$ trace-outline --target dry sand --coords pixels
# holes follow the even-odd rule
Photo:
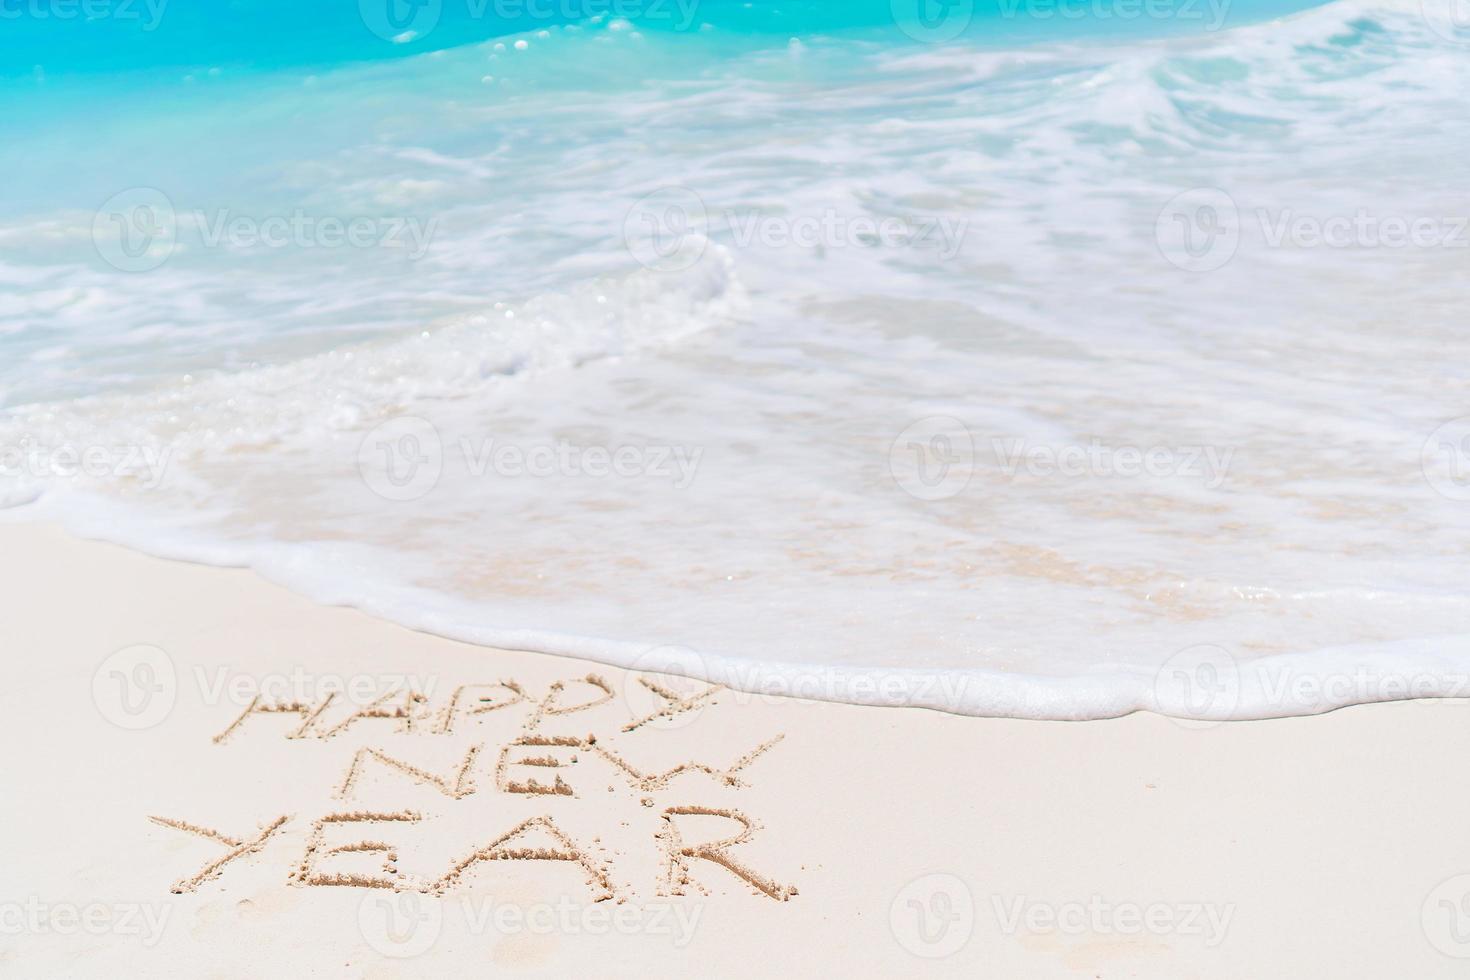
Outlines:
[[[1470,704],[1446,701],[1371,705],[1311,718],[1198,726],[1149,715],[1086,723],[1027,722],[762,698],[656,677],[662,694],[623,671],[575,660],[478,648],[402,629],[352,610],[318,607],[248,573],[162,561],[37,527],[3,526],[5,792],[0,810],[0,975],[16,977],[594,975],[800,975],[1126,978],[1459,977],[1470,971],[1470,778],[1457,763],[1470,744]],[[241,713],[298,700],[294,711]]]

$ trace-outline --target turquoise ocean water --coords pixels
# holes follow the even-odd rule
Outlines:
[[[750,689],[1028,717],[1095,717],[1143,707],[1216,717],[1292,714],[1413,693],[1449,692],[1469,668],[1462,556],[1469,537],[1462,219],[1470,33],[1450,5],[1344,0],[1319,6],[1251,0],[753,0],[365,0],[359,3],[0,1],[0,503],[8,520],[47,520],[164,555],[256,569],[307,594],[464,639],[672,669]]]

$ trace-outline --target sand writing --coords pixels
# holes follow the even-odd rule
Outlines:
[[[722,866],[769,897],[783,901],[797,893],[795,888],[781,885],[769,878],[756,872],[729,854],[729,849],[748,841],[757,829],[754,821],[737,810],[695,806],[669,807],[661,814],[665,825],[658,835],[665,854],[665,873],[662,894],[684,895],[693,883],[691,876],[692,861],[699,858]],[[736,822],[742,827],[737,835],[721,840],[690,845],[686,843],[674,818],[681,815],[717,816]]]
[[[228,853],[210,862],[194,875],[176,882],[171,889],[173,893],[180,894],[197,890],[204,882],[219,876],[225,866],[231,862],[261,849],[267,840],[288,821],[288,816],[282,815],[271,822],[253,837],[245,840],[233,838],[218,831],[175,820],[155,816],[150,818],[154,823],[210,839],[230,848]]]
[[[288,864],[286,884],[297,887],[385,889],[440,897],[497,862],[550,862],[580,871],[589,902],[628,901],[638,889],[615,881],[636,876],[617,864],[627,856],[577,842],[560,821],[581,801],[591,807],[620,785],[646,808],[659,808],[658,794],[681,794],[645,818],[659,864],[643,877],[659,896],[708,895],[722,885],[743,883],[753,895],[784,902],[798,890],[755,868],[740,853],[761,828],[743,810],[688,800],[703,791],[738,791],[751,786],[749,771],[784,739],[779,733],[753,738],[739,755],[723,759],[691,758],[656,766],[638,759],[634,746],[611,745],[608,737],[679,738],[668,724],[715,702],[722,688],[707,684],[689,693],[661,678],[633,674],[626,680],[654,710],[632,711],[603,676],[590,674],[554,681],[539,694],[514,679],[459,685],[438,705],[411,687],[396,688],[359,705],[328,691],[313,702],[256,696],[211,739],[219,747],[247,738],[283,738],[291,743],[332,742],[352,733],[354,742],[370,736],[376,744],[352,746],[341,776],[329,790],[339,807],[307,818],[289,813],[271,817],[240,837],[184,820],[154,815],[152,822],[169,830],[209,840],[225,850],[170,888],[177,894],[195,892],[237,863],[261,854],[278,839],[304,834],[304,846]],[[446,815],[494,798],[525,800],[546,811],[505,823],[438,868],[404,870],[398,840],[435,822],[422,800],[439,799]],[[420,786],[418,807],[365,807],[355,802],[370,782],[375,796]],[[513,709],[521,714],[510,735],[488,742],[481,725],[487,716],[507,718]],[[430,763],[415,746],[461,739],[464,749],[447,762],[443,751]],[[594,715],[602,731],[567,730]],[[269,718],[285,716],[289,725],[269,724]]]

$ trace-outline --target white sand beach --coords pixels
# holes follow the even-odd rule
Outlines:
[[[1470,840],[1460,833],[1470,788],[1445,762],[1470,745],[1470,703],[1429,701],[1368,705],[1307,718],[1200,725],[1142,713],[1107,722],[1028,722],[759,697],[557,657],[470,647],[301,599],[247,572],[163,561],[41,527],[4,526],[7,678],[0,695],[8,758],[1,824],[0,973],[16,976],[427,976],[492,972],[505,976],[748,976],[753,970],[859,976],[1166,978],[1462,976],[1469,953]],[[247,712],[295,700],[308,702],[306,712]]]
[[[1428,980],[1470,977],[1470,783],[1458,756],[1470,743],[1470,332],[1466,332],[1468,0],[234,0],[0,0],[0,978],[951,977],[979,980]]]

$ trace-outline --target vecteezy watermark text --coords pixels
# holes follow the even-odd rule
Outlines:
[[[145,949],[158,945],[166,927],[171,909],[167,904],[132,902],[44,902],[34,895],[23,901],[0,901],[0,935],[7,936],[46,934],[65,936],[121,937],[140,940]]]
[[[1175,196],[1160,210],[1155,223],[1155,238],[1161,254],[1173,265],[1190,272],[1211,272],[1228,264],[1244,244],[1269,249],[1326,250],[1454,250],[1470,248],[1470,214],[1395,213],[1361,207],[1346,211],[1261,207],[1244,210],[1226,190],[1212,187],[1191,189]]]
[[[30,20],[79,21],[90,23],[107,20],[121,22],[138,21],[140,31],[151,32],[158,27],[164,15],[169,0],[0,0],[0,21]]]
[[[1202,23],[1205,31],[1217,31],[1224,25],[1232,0],[1000,0],[1001,17],[1009,19],[1062,20],[1082,20],[1131,22],[1145,20]]]
[[[699,902],[653,902],[645,904],[586,903],[564,895],[556,901],[526,904],[463,896],[455,903],[412,892],[367,894],[358,908],[358,927],[366,943],[379,954],[390,959],[406,959],[422,955],[434,947],[447,928],[469,936],[558,935],[640,935],[666,938],[675,949],[682,949],[692,941],[704,908]]]
[[[940,216],[917,218],[891,216],[845,215],[828,208],[820,213],[803,215],[773,215],[755,211],[725,210],[723,219],[736,246],[742,248],[758,245],[768,248],[834,249],[875,247],[929,249],[948,260],[959,251],[969,225],[968,219],[951,219]]]
[[[449,458],[457,460],[464,473],[472,478],[530,478],[629,479],[648,478],[669,481],[676,490],[686,490],[694,481],[704,452],[703,448],[672,444],[578,445],[562,440],[524,444],[488,438],[463,437],[447,448],[437,428],[426,419],[404,416],[382,423],[365,436],[358,450],[359,472],[365,484],[375,493],[389,500],[404,501],[418,499],[435,489]]]
[[[487,439],[475,444],[463,438],[458,444],[470,475],[478,477],[493,474],[504,477],[550,477],[554,476],[602,478],[651,476],[671,479],[676,489],[685,489],[692,484],[704,451],[702,447],[624,445],[613,448],[601,446],[580,446],[565,442],[524,446]]]
[[[28,436],[10,444],[0,444],[0,478],[28,477],[34,479],[88,477],[98,479],[125,477],[135,478],[144,489],[157,489],[163,482],[173,451],[169,446],[47,444]]]
[[[262,674],[251,674],[231,670],[228,666],[217,666],[211,671],[197,664],[193,669],[193,677],[202,702],[207,705],[227,704],[243,708],[258,699],[280,703],[319,703],[328,697],[343,696],[355,704],[364,704],[386,695],[410,691],[432,698],[438,683],[437,675],[388,672],[343,674],[310,672],[298,665],[287,671]]]
[[[1269,657],[1243,661],[1224,647],[1212,644],[1197,644],[1175,652],[1156,668],[1151,709],[1181,722],[1187,728],[1211,727],[1237,716],[1242,705],[1249,708],[1249,717],[1272,717],[1318,713],[1349,705],[1413,699],[1470,699],[1470,675],[1460,671],[1395,669],[1367,662],[1344,662],[1329,669],[1306,665],[1289,657]],[[1272,599],[1275,593],[1262,593],[1261,599]]]
[[[558,23],[577,20],[640,21],[679,31],[687,30],[692,26],[701,0],[465,0],[470,16],[476,18],[491,16],[511,21],[532,20]]]
[[[1328,248],[1337,249],[1360,248],[1435,248],[1458,249],[1470,247],[1470,216],[1411,216],[1377,213],[1360,207],[1351,214],[1325,215],[1298,212],[1291,208],[1277,210],[1260,208],[1253,211],[1267,247]]]
[[[728,209],[712,214],[696,191],[670,184],[641,197],[626,213],[621,233],[627,250],[642,266],[661,271],[680,271],[697,263],[710,237],[728,241],[737,248],[798,249],[816,252],[847,249],[900,248],[932,252],[945,261],[959,253],[969,229],[969,219],[949,217],[848,214],[831,208],[815,212],[773,213],[757,209]]]
[[[1179,937],[1202,940],[1205,947],[1214,948],[1224,942],[1235,912],[1234,903],[1150,901],[1117,901],[1096,893],[1084,899],[1056,901],[1037,900],[1025,895],[991,894],[989,903],[995,926],[1002,935],[1061,935],[1071,937],[1132,936]],[[967,945],[980,917],[970,884],[958,876],[943,872],[926,874],[910,882],[896,893],[890,905],[890,929],[898,944],[915,956],[934,960],[953,956]]]
[[[1023,895],[1007,898],[997,895],[991,897],[992,908],[1001,931],[1010,936],[1024,931],[1033,934],[1058,933],[1069,936],[1102,935],[1133,936],[1177,936],[1202,938],[1207,949],[1224,942],[1236,905],[1199,902],[1115,902],[1095,894],[1084,900],[1053,902],[1032,900]]]
[[[135,186],[112,196],[93,215],[91,238],[98,255],[108,264],[121,272],[144,273],[161,267],[181,248],[250,250],[285,250],[379,249],[395,251],[416,262],[427,253],[437,229],[439,219],[414,216],[316,213],[299,208],[278,213],[246,214],[227,208],[179,212],[168,195],[156,188]]]
[[[283,214],[259,217],[234,213],[229,209],[219,209],[212,212],[197,210],[191,213],[205,248],[229,247],[239,249],[258,248],[391,248],[404,250],[409,260],[417,260],[426,253],[437,226],[437,217],[426,221],[411,217],[388,217],[313,215],[299,208]]]
[[[992,439],[992,447],[1003,474],[1012,478],[1022,471],[1031,476],[1041,478],[1051,477],[1078,478],[1087,476],[1148,477],[1186,477],[1200,479],[1206,488],[1215,489],[1223,484],[1234,453],[1232,446],[1224,448],[1208,445],[1182,446],[1110,446],[1097,439],[1090,440],[1086,445],[1074,444],[1059,446],[1029,446],[1024,438]]]
[[[683,32],[693,26],[700,0],[359,0],[359,14],[364,25],[370,32],[386,41],[402,44],[423,40],[437,27],[446,8],[453,4],[457,18],[473,21],[494,20],[522,29],[581,21],[613,25],[634,21]]]
[[[192,679],[194,697],[203,705],[247,708],[260,701],[281,704],[319,704],[338,697],[359,705],[398,695],[432,698],[440,681],[437,674],[390,672],[314,672],[297,665],[281,672],[252,673],[235,670],[228,665],[194,666],[189,673],[181,672],[171,654],[151,644],[138,644],[113,652],[98,665],[92,681],[93,702],[101,716],[123,730],[138,731],[155,727],[168,718]]]
[[[1024,436],[993,437],[989,443],[1001,475],[1013,480],[1022,474],[1039,479],[1126,478],[1183,478],[1201,481],[1207,489],[1217,489],[1224,483],[1235,449],[1210,445],[1113,445],[1095,437],[1086,443],[1032,446]],[[968,488],[976,468],[976,439],[962,420],[947,416],[930,416],[911,423],[895,439],[889,449],[889,470],[900,489],[921,500],[936,501],[954,497]]]

